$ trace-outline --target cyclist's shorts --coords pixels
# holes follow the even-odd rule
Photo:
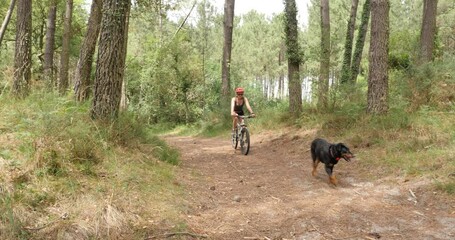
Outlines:
[[[244,115],[244,111],[243,110],[241,111],[235,111],[235,114],[236,112],[239,116],[243,116]]]

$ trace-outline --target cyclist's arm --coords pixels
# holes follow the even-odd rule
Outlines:
[[[244,100],[245,98],[245,104],[247,108],[250,113],[250,114],[254,114],[254,113],[251,107],[247,98],[245,96]]]
[[[232,98],[231,103],[231,114],[232,116],[236,116],[238,115],[234,112],[235,98]]]

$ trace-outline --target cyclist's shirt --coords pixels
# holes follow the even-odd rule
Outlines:
[[[243,107],[245,103],[245,101],[244,99],[241,105],[238,105],[237,102],[237,98],[235,101],[234,108],[234,112],[241,116],[244,115]]]

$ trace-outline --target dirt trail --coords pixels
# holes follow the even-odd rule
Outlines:
[[[339,182],[338,188],[328,185],[327,176],[322,166],[319,166],[317,177],[311,176],[311,163],[308,145],[314,136],[314,132],[303,132],[282,135],[262,134],[252,134],[252,147],[249,156],[241,155],[240,151],[232,148],[228,138],[199,138],[175,136],[165,137],[169,144],[180,149],[182,157],[179,180],[189,192],[185,200],[188,207],[185,213],[188,229],[195,234],[206,235],[208,239],[396,239],[455,239],[455,199],[429,190],[428,181],[422,180],[405,181],[401,178],[392,178],[373,180],[362,179],[360,172],[364,170],[359,165],[360,158],[349,163],[342,161],[334,169]]]

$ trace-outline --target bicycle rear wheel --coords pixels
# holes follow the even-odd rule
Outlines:
[[[240,146],[242,154],[247,155],[249,153],[250,145],[250,136],[249,132],[247,128],[244,128],[240,136]]]

